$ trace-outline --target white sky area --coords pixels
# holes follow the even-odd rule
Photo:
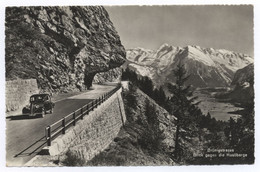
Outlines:
[[[0,97],[1,113],[2,117],[0,121],[1,130],[0,131],[1,140],[0,145],[0,171],[5,172],[13,171],[11,172],[50,171],[57,171],[68,172],[72,171],[83,172],[102,172],[106,171],[121,172],[139,171],[146,172],[146,171],[153,172],[161,171],[168,172],[178,171],[185,172],[191,171],[198,172],[220,172],[230,171],[243,172],[241,171],[255,172],[260,169],[260,156],[259,141],[260,115],[259,102],[260,94],[259,90],[260,86],[259,75],[260,71],[259,67],[260,45],[260,1],[252,0],[183,0],[101,0],[32,0],[0,0],[0,26],[1,30],[0,49],[1,58],[0,69],[1,69],[0,76]],[[254,4],[254,41],[253,43],[252,21],[252,14],[244,8],[235,9],[235,7],[223,7],[221,14],[217,11],[221,9],[213,8],[196,8],[192,6],[186,7],[185,11],[183,7],[162,8],[158,11],[154,11],[148,8],[141,11],[136,8],[129,9],[114,7],[106,8],[121,38],[123,45],[127,48],[143,47],[149,49],[158,49],[162,43],[167,43],[174,46],[198,45],[202,47],[222,48],[249,54],[254,55],[255,61],[255,124],[256,129],[255,134],[256,142],[255,155],[256,159],[254,165],[197,166],[151,167],[77,167],[70,168],[68,167],[27,168],[7,167],[5,165],[5,60],[4,56],[5,52],[4,34],[5,6],[38,6],[42,5],[46,6],[91,5],[167,5],[195,5],[237,4]],[[219,17],[223,19],[218,21]]]
[[[121,38],[122,44],[127,48],[141,47],[155,50],[159,48],[161,44],[166,43],[176,46],[198,45],[206,48],[225,49],[248,54],[253,56],[253,6],[249,5],[234,5],[230,6],[222,5],[212,5],[208,6],[200,5],[185,5],[187,6],[175,5],[162,6],[156,5],[158,6],[105,6],[113,23]]]

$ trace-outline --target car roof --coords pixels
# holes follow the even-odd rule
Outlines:
[[[30,97],[41,96],[46,96],[50,94],[45,94],[47,93],[43,94],[35,94]]]

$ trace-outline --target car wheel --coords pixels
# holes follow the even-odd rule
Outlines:
[[[54,113],[53,112],[53,108],[50,109],[50,114]]]
[[[22,114],[25,114],[26,113],[26,109],[25,106],[22,110]]]
[[[44,118],[46,113],[44,108],[43,110],[42,108],[42,118]]]

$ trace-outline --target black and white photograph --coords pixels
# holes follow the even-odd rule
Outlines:
[[[3,71],[5,87],[4,94],[5,103],[3,108],[5,128],[2,142],[5,142],[5,168],[20,167],[113,167],[186,166],[247,165],[251,166],[255,164],[255,126],[259,124],[255,120],[255,82],[254,63],[255,59],[254,34],[254,4],[217,4],[195,5],[164,4],[160,5],[16,5],[4,6],[4,53],[3,57],[5,71]]]

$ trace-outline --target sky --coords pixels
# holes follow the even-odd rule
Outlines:
[[[254,49],[253,34],[253,6],[245,5],[238,5],[228,6],[220,5],[202,6],[204,5],[196,6],[192,5],[186,6],[181,6],[170,6],[105,6],[105,7],[109,14],[110,18],[114,25],[120,37],[122,43],[126,49],[140,47],[155,50],[159,48],[164,43],[168,43],[169,45],[178,46],[196,45],[207,48],[224,49],[247,54],[253,56]]]

